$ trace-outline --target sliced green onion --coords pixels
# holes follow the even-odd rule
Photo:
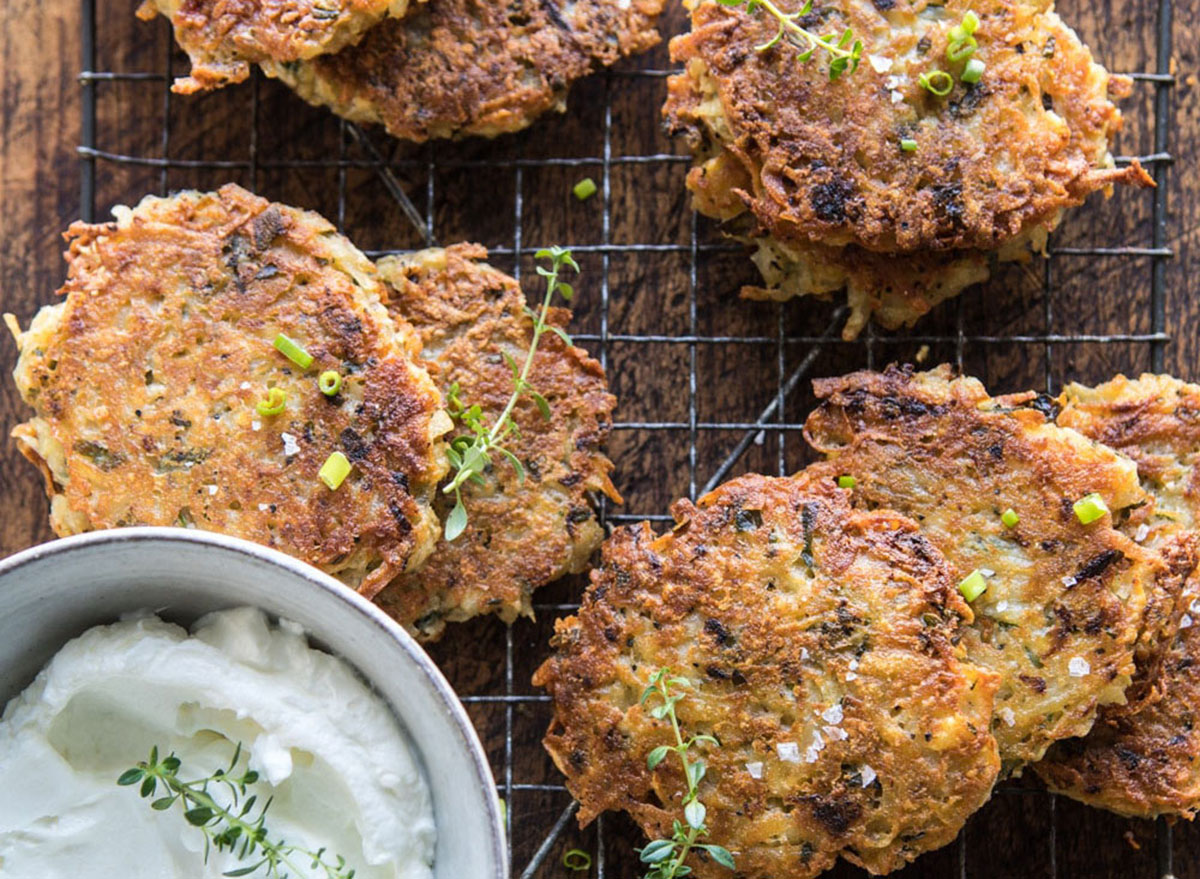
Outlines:
[[[979,82],[986,69],[985,63],[977,58],[971,58],[967,63],[960,77],[961,81],[972,84]]]
[[[1076,515],[1081,524],[1088,525],[1102,518],[1110,512],[1103,498],[1097,493],[1090,493],[1073,504],[1073,508]]]
[[[340,374],[332,370],[328,370],[321,373],[318,379],[318,387],[323,394],[330,397],[334,396],[340,391],[342,384],[342,378]]]
[[[588,853],[580,849],[571,849],[565,853],[562,860],[563,866],[570,870],[579,872],[588,870],[592,863],[592,858]]]
[[[576,183],[572,190],[575,197],[581,201],[587,200],[597,192],[597,185],[591,177],[586,177]]]
[[[1011,528],[1015,527],[1019,521],[1019,515],[1011,508],[1005,510],[1001,517],[1001,521],[1006,527]]]
[[[338,489],[352,469],[352,465],[341,451],[335,451],[325,461],[318,474],[319,478],[329,489],[334,490]]]
[[[900,147],[903,152],[915,152],[918,148],[918,143],[915,139],[905,138],[900,140]]]
[[[918,79],[921,86],[936,96],[943,97],[949,94],[953,90],[954,81],[950,74],[940,70],[935,70],[930,72],[922,73]]]
[[[965,599],[969,602],[973,601],[985,592],[987,588],[987,582],[980,570],[976,569],[958,584],[958,589]]]
[[[947,59],[953,63],[959,62],[971,57],[976,51],[978,44],[974,37],[968,36],[964,39],[950,42],[947,47],[946,54]]]
[[[266,399],[259,401],[256,405],[256,411],[263,416],[274,416],[285,412],[287,395],[283,389],[278,387],[273,387],[268,390]]]
[[[961,25],[964,32],[968,35],[974,34],[980,24],[980,20],[974,11],[968,10],[964,15]]]
[[[280,333],[276,337],[273,343],[275,348],[302,369],[306,369],[313,363],[313,357],[304,348],[284,334]]]
[[[857,481],[855,477],[850,475],[843,475],[838,477],[837,482],[838,486],[845,489],[851,489],[855,487]]]

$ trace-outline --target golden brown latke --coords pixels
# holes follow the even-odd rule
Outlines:
[[[1160,557],[1118,530],[1114,524],[1151,499],[1140,489],[1134,463],[1073,431],[1055,426],[1043,412],[1052,402],[1031,394],[992,399],[975,378],[953,378],[949,366],[922,373],[896,367],[815,382],[816,394],[825,402],[807,418],[805,434],[811,444],[831,458],[813,471],[854,476],[853,500],[857,507],[885,507],[918,520],[924,535],[945,554],[957,583],[978,569],[986,578],[987,590],[972,603],[975,618],[963,641],[971,661],[1001,675],[992,727],[1008,771],[1039,759],[1054,740],[1086,734],[1102,705],[1122,702],[1134,671],[1134,653],[1148,597],[1163,566]],[[1073,510],[1074,502],[1096,491],[1113,513],[1083,526]],[[1010,507],[1020,516],[1014,528],[1005,527],[1000,517]]]
[[[243,81],[250,75],[250,63],[264,61],[292,62],[335,52],[358,41],[365,31],[387,14],[403,16],[410,0],[145,0],[136,14],[145,21],[160,13],[170,20],[178,43],[189,55],[192,66],[189,77],[176,79],[172,91],[188,94]]]
[[[945,561],[910,520],[889,511],[855,511],[842,490],[802,474],[790,479],[748,475],[726,484],[693,504],[681,500],[672,511],[679,525],[657,538],[647,524],[619,530],[607,541],[579,613],[556,623],[555,653],[538,671],[533,682],[550,690],[556,714],[544,742],[581,805],[579,817],[585,824],[606,808],[627,810],[652,838],[670,835],[686,786],[675,756],[648,771],[647,756],[655,746],[674,743],[667,722],[654,720],[639,700],[650,678],[663,666],[691,681],[676,709],[685,735],[714,735],[721,744],[699,748],[708,770],[698,787],[713,841],[733,852],[739,877],[813,877],[842,857],[875,873],[885,873],[952,840],[970,814],[986,801],[999,769],[996,743],[988,729],[997,677],[964,662],[958,643],[971,612],[956,591]],[[691,862],[702,879],[731,874],[699,855]]]
[[[118,208],[115,223],[71,226],[65,302],[43,308],[17,340],[21,353],[14,378],[36,416],[12,431],[22,452],[43,471],[51,501],[51,524],[59,535],[127,525],[182,525],[231,534],[276,547],[330,572],[368,595],[429,553],[441,532],[430,501],[448,466],[441,437],[450,426],[437,388],[417,359],[420,343],[410,326],[388,315],[373,265],[324,219],[227,185],[216,193],[186,192],[170,198],[147,197],[135,209]],[[342,451],[355,468],[337,491],[318,480],[318,470],[333,451]],[[272,346],[278,332],[301,343],[315,360],[302,371]],[[271,386],[287,393],[285,413],[265,417],[255,410]],[[341,392],[330,399],[317,390],[317,374],[331,368],[345,376]]]
[[[478,3],[467,0],[433,0],[411,13],[402,21],[388,19],[370,31],[358,46],[306,62],[262,64],[266,73],[287,83],[309,102],[327,108],[351,121],[383,124],[393,136],[412,141],[473,135],[489,137],[520,130],[546,111],[565,109],[569,84],[600,66],[648,49],[660,40],[654,25],[665,0],[577,0],[568,4],[555,0],[514,0],[508,3]]]
[[[1057,421],[1124,453],[1136,462],[1143,487],[1155,498],[1154,512],[1138,525],[1135,537],[1166,552],[1181,580],[1190,577],[1179,601],[1168,589],[1161,597],[1158,618],[1167,647],[1145,682],[1150,693],[1134,712],[1106,710],[1088,737],[1057,744],[1035,768],[1050,787],[1089,804],[1129,816],[1150,818],[1162,814],[1179,814],[1192,819],[1200,805],[1200,683],[1195,672],[1200,660],[1200,583],[1194,575],[1200,504],[1200,387],[1166,376],[1145,375],[1134,381],[1121,376],[1095,388],[1069,384],[1059,399],[1062,410]]]
[[[727,231],[755,246],[766,289],[749,288],[747,294],[777,298],[831,294],[845,287],[854,311],[844,335],[855,337],[873,311],[886,328],[910,323],[940,301],[987,277],[987,254],[1014,259],[1041,245],[1064,209],[1115,183],[1153,184],[1138,164],[1116,170],[1109,144],[1122,122],[1110,98],[1128,92],[1128,79],[1109,76],[1046,0],[949,0],[943,5],[920,0],[824,0],[797,23],[826,35],[850,28],[865,47],[860,68],[833,81],[822,49],[807,63],[787,41],[759,51],[777,32],[776,20],[761,7],[752,13],[711,0],[692,0],[692,31],[671,41],[672,56],[686,71],[671,78],[664,112],[670,131],[685,136],[697,160],[687,180],[699,211],[727,222]],[[987,66],[979,84],[959,81],[965,62],[947,61],[948,33],[970,8],[979,16],[975,57]],[[953,91],[940,98],[919,85],[919,75],[940,69],[955,76]],[[902,139],[916,140],[916,151],[902,151]],[[780,8],[792,12],[802,4],[788,0]]]
[[[469,519],[465,532],[450,543],[443,538],[421,569],[400,576],[375,598],[379,605],[423,639],[439,638],[447,622],[464,620],[485,613],[497,613],[509,624],[520,614],[532,615],[531,592],[569,573],[581,573],[604,535],[594,515],[591,498],[600,492],[619,503],[620,497],[608,477],[613,465],[600,449],[610,429],[615,399],[608,391],[602,366],[579,348],[568,346],[553,332],[541,337],[530,376],[531,385],[549,401],[551,416],[547,422],[528,398],[521,401],[512,414],[521,434],[505,444],[523,463],[526,473],[523,483],[510,463],[498,459],[479,485],[468,483],[462,492]],[[533,334],[524,296],[516,280],[485,264],[487,249],[477,245],[458,245],[379,261],[380,277],[393,288],[390,310],[415,326],[424,344],[423,356],[444,392],[457,383],[463,405],[479,404],[490,424],[501,414],[513,390],[512,374],[502,355],[523,364]],[[568,309],[552,309],[550,324],[565,329],[571,316]],[[440,491],[433,507],[444,520],[453,503]]]

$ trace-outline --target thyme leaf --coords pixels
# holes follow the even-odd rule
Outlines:
[[[649,866],[644,879],[676,879],[690,874],[692,870],[685,862],[690,853],[697,850],[706,852],[714,861],[730,870],[735,868],[733,855],[721,845],[700,843],[700,838],[707,835],[706,808],[698,797],[698,787],[706,772],[706,764],[702,757],[694,756],[690,753],[695,746],[702,744],[720,747],[719,740],[709,735],[684,736],[675,709],[685,694],[678,691],[691,686],[687,679],[672,676],[670,668],[660,668],[651,679],[640,700],[643,706],[653,702],[648,713],[656,720],[668,719],[676,745],[658,746],[648,754],[647,767],[652,772],[672,752],[678,756],[687,786],[682,802],[685,822],[674,821],[672,837],[652,841],[639,851],[640,860]]]
[[[205,840],[204,859],[207,864],[211,850],[233,853],[237,860],[252,863],[222,874],[228,877],[248,876],[262,871],[262,876],[285,879],[303,863],[311,870],[321,869],[326,879],[353,879],[355,872],[340,854],[328,859],[324,848],[314,851],[290,844],[282,839],[272,840],[265,822],[272,798],[258,807],[258,796],[249,790],[259,779],[258,773],[248,768],[239,772],[243,746],[239,742],[227,769],[218,769],[208,776],[192,781],[184,781],[178,776],[183,763],[173,752],[160,760],[157,744],[152,748],[148,759],[121,773],[116,783],[122,786],[140,785],[139,794],[157,811],[168,811],[178,803],[185,822],[203,833]],[[228,792],[229,805],[222,805],[212,791],[222,789]]]
[[[549,310],[556,293],[569,303],[574,295],[574,287],[558,278],[567,266],[578,273],[580,268],[567,248],[552,247],[537,251],[536,258],[548,262],[548,266],[539,265],[536,272],[546,280],[546,290],[540,307],[536,311],[527,308],[526,312],[533,322],[533,331],[528,351],[520,365],[506,351],[502,356],[512,372],[513,391],[506,405],[494,423],[489,423],[480,406],[465,404],[461,398],[462,390],[456,382],[447,393],[447,412],[468,431],[452,439],[447,451],[453,476],[442,490],[455,498],[455,503],[444,524],[444,538],[451,542],[462,534],[469,522],[461,490],[468,481],[483,485],[482,475],[493,462],[493,455],[500,455],[512,465],[520,481],[524,482],[525,470],[519,459],[504,443],[510,437],[519,437],[519,430],[510,416],[522,396],[531,399],[545,421],[551,418],[550,404],[530,383],[529,376],[541,337],[549,329],[569,343],[569,338],[548,323]]]
[[[811,60],[819,49],[829,57],[829,80],[834,81],[845,73],[854,73],[859,66],[864,48],[861,40],[855,39],[852,29],[848,27],[840,34],[820,35],[811,31],[799,24],[798,20],[810,14],[813,6],[813,0],[807,0],[799,11],[788,13],[779,8],[773,0],[717,0],[720,5],[728,7],[744,7],[747,13],[753,14],[760,8],[765,9],[776,21],[778,26],[776,34],[769,40],[755,47],[757,51],[763,52],[783,42],[787,42],[798,51],[797,59],[804,63]]]

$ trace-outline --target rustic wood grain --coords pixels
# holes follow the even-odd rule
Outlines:
[[[610,169],[610,225],[605,232],[601,195],[581,204],[568,193],[583,175],[602,181],[606,101],[611,101],[611,156],[678,153],[659,127],[662,80],[619,75],[592,78],[576,87],[569,112],[504,140],[415,147],[390,142],[379,130],[367,133],[421,213],[430,213],[439,242],[471,239],[495,247],[652,243],[680,249],[583,255],[576,333],[817,337],[829,327],[832,308],[824,303],[751,304],[731,294],[754,273],[742,253],[706,249],[722,243],[710,223],[692,218],[682,187],[685,165],[670,162],[614,163]],[[199,98],[169,97],[163,79],[97,84],[97,147],[128,159],[97,162],[96,216],[150,193],[236,181],[272,198],[323,211],[366,250],[413,248],[423,243],[337,120],[301,103],[273,82],[262,80]],[[60,233],[79,213],[79,0],[7,0],[0,38],[0,307],[26,320],[53,295],[63,276]],[[688,424],[752,422],[774,397],[777,382],[813,348],[804,340],[774,345],[611,341],[587,344],[607,361],[622,422],[670,422],[669,430],[620,429],[610,445],[628,514],[661,515],[672,500],[704,484],[744,434],[740,429],[696,429],[694,458]],[[835,341],[822,345],[809,375],[830,374],[919,356],[919,335],[1015,335],[1150,332],[1150,257],[1061,258],[1004,268],[989,285],[935,311],[912,332],[880,335],[854,346]],[[1047,796],[1028,778],[1001,790],[954,844],[903,871],[908,877],[1156,877],[1154,824],[1120,819]],[[1170,150],[1168,242],[1177,255],[1167,266],[1165,365],[1181,377],[1200,380],[1200,299],[1191,288],[1200,260],[1200,217],[1192,171],[1200,157],[1200,110],[1195,99],[1200,0],[1177,0],[1175,14]],[[999,392],[1149,369],[1152,349],[1148,343],[1046,343],[978,342],[963,345],[963,365]],[[1111,70],[1154,70],[1156,2],[1063,0],[1059,8]],[[548,718],[545,703],[472,703],[470,709],[502,783],[510,721],[517,785],[556,785],[560,779],[537,745]],[[139,0],[98,2],[97,70],[152,73],[185,69],[163,23],[139,23],[132,14]],[[492,620],[454,627],[432,653],[463,694],[505,695],[506,632]],[[1071,214],[1054,241],[1064,247],[1152,244],[1152,195],[1121,193]],[[50,538],[39,480],[5,442],[1,454],[0,556]],[[522,621],[512,630],[512,693],[531,695],[530,674],[545,655],[555,612],[544,606],[575,601],[583,582],[578,578],[545,590],[537,622]],[[512,793],[515,865],[520,871],[568,800],[563,792],[525,788]],[[767,431],[731,470],[788,471],[805,463],[803,443],[794,431]],[[1154,149],[1154,85],[1139,82],[1129,103],[1118,153],[1146,154]],[[628,820],[604,819],[606,877],[639,876],[632,849],[641,840]],[[1176,828],[1176,876],[1200,878],[1200,827]],[[597,827],[566,833],[541,876],[564,876],[557,860],[568,846],[594,850]],[[6,434],[25,414],[9,381],[0,382],[0,431]],[[784,423],[801,421],[812,400],[805,381],[778,415]],[[669,67],[665,45],[624,69]],[[954,341],[931,345],[925,363],[956,359]],[[532,279],[532,261],[501,255],[494,262]],[[693,309],[690,244],[694,228],[700,245]],[[548,157],[597,160],[574,166],[521,164]],[[16,351],[0,341],[0,372],[10,372]],[[664,30],[678,32],[685,16],[674,8]],[[604,313],[600,284],[607,268],[608,310]],[[692,360],[698,369],[694,395],[686,378]],[[830,875],[862,875],[842,866]],[[316,167],[334,157],[342,167]]]

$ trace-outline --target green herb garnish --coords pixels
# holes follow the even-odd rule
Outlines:
[[[915,139],[905,138],[900,140],[900,147],[903,152],[915,152],[918,148],[918,143]]]
[[[1001,517],[1002,523],[1008,528],[1013,528],[1019,523],[1019,515],[1011,508],[1007,508]]]
[[[550,267],[538,266],[537,273],[546,279],[546,290],[541,306],[536,312],[526,306],[525,312],[533,321],[532,339],[523,364],[519,366],[507,353],[503,355],[512,372],[514,389],[498,419],[490,427],[480,406],[464,404],[460,398],[461,389],[456,383],[447,391],[448,410],[451,417],[460,421],[470,432],[452,439],[447,450],[454,476],[442,491],[455,497],[455,504],[444,523],[444,538],[453,542],[465,529],[469,518],[462,498],[462,488],[468,481],[483,484],[482,475],[492,463],[492,455],[498,453],[508,460],[523,483],[525,476],[524,464],[503,444],[509,436],[520,434],[510,416],[521,397],[530,397],[545,420],[550,420],[549,402],[532,387],[528,379],[540,339],[547,330],[555,332],[569,345],[572,341],[563,331],[547,322],[551,303],[556,292],[568,303],[574,298],[573,286],[558,279],[562,269],[567,266],[579,273],[579,267],[567,248],[552,247],[536,252],[536,259],[550,261]]]
[[[178,776],[182,761],[173,753],[159,761],[158,746],[151,748],[149,759],[122,773],[116,782],[123,786],[140,785],[139,794],[146,799],[154,797],[150,804],[155,811],[168,811],[178,803],[187,824],[200,830],[205,836],[204,860],[207,864],[211,849],[232,852],[239,861],[253,860],[253,864],[223,873],[228,877],[248,876],[262,870],[264,876],[287,879],[290,871],[300,872],[302,863],[312,870],[321,869],[326,879],[353,879],[356,870],[347,867],[345,859],[340,855],[327,862],[324,848],[314,852],[280,840],[272,840],[264,819],[272,802],[270,798],[258,809],[258,796],[248,791],[259,779],[258,772],[251,770],[237,771],[243,748],[238,743],[228,769],[218,769],[207,777],[185,782]],[[218,802],[209,788],[227,789],[231,803],[226,807]]]
[[[970,57],[975,51],[978,45],[974,35],[980,23],[978,16],[974,11],[968,10],[964,15],[960,24],[950,29],[948,34],[949,40],[946,52],[947,59],[956,63]]]
[[[973,58],[968,61],[960,78],[962,82],[970,84],[978,83],[986,69],[984,62],[977,58]]]
[[[858,68],[863,50],[863,42],[854,38],[852,29],[848,27],[839,35],[820,36],[797,24],[797,20],[812,12],[813,0],[807,0],[799,11],[785,14],[772,0],[716,0],[722,5],[728,7],[744,7],[747,13],[753,14],[760,7],[767,10],[778,22],[777,34],[770,40],[755,47],[761,53],[785,40],[799,51],[798,58],[802,63],[811,60],[819,48],[829,55],[829,80],[837,80],[844,72],[854,73]]]
[[[840,488],[847,489],[851,489],[855,487],[857,482],[856,477],[849,475],[838,476],[837,483]]]
[[[572,871],[579,872],[588,870],[592,863],[592,858],[588,853],[580,849],[575,848],[567,851],[564,855],[562,859],[563,866]]]
[[[287,395],[283,389],[278,387],[273,387],[268,390],[267,397],[256,404],[256,410],[261,416],[268,417],[278,415],[285,411]]]
[[[939,97],[943,97],[949,94],[954,88],[954,79],[948,72],[938,70],[921,73],[918,78],[919,84],[928,91]]]
[[[983,574],[980,570],[976,569],[958,584],[958,589],[968,603],[973,601],[985,592],[987,588],[987,583]]]
[[[338,489],[352,469],[352,465],[341,451],[334,451],[325,461],[318,474],[320,480],[331,490]]]
[[[1076,515],[1081,524],[1088,525],[1102,518],[1110,512],[1103,498],[1097,493],[1090,493],[1073,504],[1073,508]]]
[[[597,193],[597,185],[591,177],[585,177],[574,185],[572,191],[575,198],[581,201],[586,200]]]
[[[313,363],[313,357],[300,345],[281,332],[274,338],[273,346],[301,369],[306,369]]]
[[[640,700],[643,706],[653,698],[659,702],[649,709],[650,716],[658,720],[669,719],[676,744],[655,747],[647,757],[647,766],[652,772],[671,753],[678,755],[687,785],[687,790],[682,800],[685,822],[674,821],[672,838],[653,840],[639,851],[640,861],[650,865],[644,879],[673,879],[691,874],[691,868],[684,863],[691,850],[704,850],[717,863],[731,870],[735,868],[732,854],[722,846],[711,844],[700,844],[698,840],[709,833],[705,824],[706,810],[698,798],[698,786],[707,771],[703,758],[690,756],[689,751],[700,742],[720,747],[719,741],[711,735],[697,735],[684,739],[674,706],[684,697],[684,693],[672,692],[672,688],[691,688],[690,682],[684,678],[671,676],[670,668],[661,668],[651,679]]]
[[[318,386],[320,391],[325,395],[331,397],[336,395],[340,390],[343,382],[342,377],[338,372],[332,370],[328,370],[321,373],[318,379]]]

